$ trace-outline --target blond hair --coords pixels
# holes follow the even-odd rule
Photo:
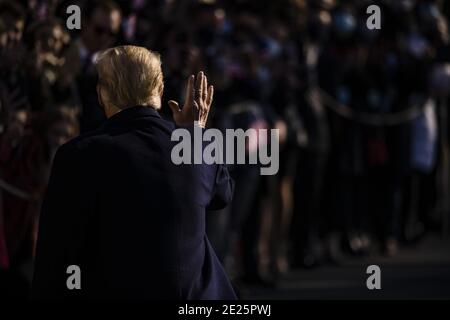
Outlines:
[[[108,102],[118,108],[123,109],[129,107],[140,105],[150,105],[156,108],[160,108],[160,96],[163,83],[163,79],[160,56],[156,53],[142,47],[128,45],[111,48],[101,52],[96,60],[96,67],[98,72],[100,88],[104,90]]]

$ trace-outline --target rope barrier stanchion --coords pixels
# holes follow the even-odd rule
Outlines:
[[[424,110],[424,108],[429,100],[425,98],[423,103],[419,105],[415,105],[407,109],[392,113],[387,113],[381,114],[359,111],[357,111],[339,102],[333,97],[318,86],[307,94],[306,98],[312,103],[320,101],[325,106],[337,114],[344,118],[370,126],[396,126],[413,120],[420,116]]]
[[[372,113],[356,110],[338,101],[331,95],[317,86],[306,94],[306,99],[311,103],[321,103],[331,111],[344,118],[368,126],[395,126],[410,122],[420,116],[431,101],[431,98],[424,98],[422,103],[414,105],[404,110],[392,113]],[[438,168],[437,180],[436,180],[439,192],[439,197],[437,209],[440,212],[442,221],[442,233],[444,237],[449,235],[450,223],[450,200],[449,196],[450,188],[450,154],[448,136],[449,132],[447,127],[448,121],[448,114],[447,95],[445,95],[436,101],[440,101],[439,105],[440,121],[439,125],[441,146],[440,158]]]
[[[19,198],[30,201],[35,200],[35,198],[31,195],[12,185],[0,178],[0,189],[1,189]]]

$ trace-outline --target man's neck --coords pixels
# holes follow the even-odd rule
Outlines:
[[[121,111],[124,109],[121,109],[115,106],[107,106],[109,107],[105,107],[105,114],[107,118],[109,118]]]
[[[118,113],[124,110],[128,109],[128,107],[126,108],[120,108],[113,106],[109,106],[105,108],[105,113],[107,118],[109,118]],[[155,109],[156,110],[160,109],[159,108],[159,106],[152,103],[147,104],[141,106]]]

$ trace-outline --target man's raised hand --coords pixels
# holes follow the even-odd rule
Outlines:
[[[176,124],[182,126],[186,126],[191,124],[195,121],[198,121],[199,126],[205,128],[210,108],[212,104],[214,90],[212,85],[208,86],[207,78],[201,70],[197,75],[197,77],[191,75],[188,80],[184,105],[182,109],[179,108],[179,104],[175,100],[170,100],[168,103],[173,113],[173,117]]]

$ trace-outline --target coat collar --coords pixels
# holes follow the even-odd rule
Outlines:
[[[135,120],[148,117],[161,118],[157,110],[152,107],[144,106],[133,106],[135,107],[130,107],[123,110],[115,114],[109,118],[105,121],[103,127],[106,128],[121,126],[128,124],[132,121]]]

